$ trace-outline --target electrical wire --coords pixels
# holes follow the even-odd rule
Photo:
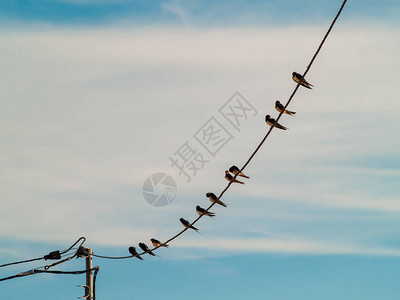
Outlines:
[[[266,140],[283,114],[285,110],[289,105],[297,91],[302,82],[301,80],[296,86],[285,105],[283,110],[281,111],[276,119],[276,123],[272,125],[260,143],[243,166],[240,170],[241,173],[248,165],[263,145]],[[303,76],[303,79],[310,69],[321,49],[343,9],[347,1],[348,0],[344,0],[329,28],[316,51],[302,76]],[[160,245],[149,250],[138,254],[139,256],[148,253],[149,251],[153,251],[174,240],[184,233],[184,232],[190,228],[184,228],[184,229]],[[91,255],[99,258],[110,259],[122,259],[135,258],[137,255],[123,256],[108,256],[98,255],[94,254]],[[199,221],[216,203],[212,203],[205,211],[205,212],[198,217],[190,224],[193,225]],[[228,185],[222,191],[217,199],[223,198],[222,197],[232,184],[233,180],[228,183]],[[236,180],[237,174],[232,177]]]
[[[79,246],[82,246],[83,244],[86,240],[86,238],[84,237],[80,237],[79,239],[66,250],[61,251],[60,253],[63,254],[69,251],[70,251],[81,239],[82,241]]]
[[[43,266],[36,267],[35,270],[42,269],[46,270],[50,267],[52,266],[46,265],[41,265]],[[63,258],[72,254],[64,253],[66,254],[61,255],[61,258]],[[64,260],[61,262],[60,263],[64,262]],[[78,248],[74,248],[72,249],[76,249]]]
[[[108,259],[126,259],[136,257],[131,255],[127,256],[107,256],[99,255],[92,253],[93,258],[94,257]],[[145,252],[144,252],[139,255],[144,254],[145,254]],[[155,247],[154,249],[156,249]]]
[[[96,268],[95,266],[95,269],[93,277],[93,300],[97,299],[96,298],[96,282],[97,274],[100,268],[98,265]]]
[[[71,255],[71,253],[65,253],[61,255],[61,258],[63,258],[67,256]],[[69,251],[74,250],[75,252],[79,249],[77,248],[73,248]]]
[[[77,256],[77,251],[76,253],[62,260],[57,262],[50,265],[47,265],[43,268],[46,270],[48,270],[50,268],[60,264],[68,261]]]
[[[35,258],[22,261],[8,263],[6,264],[0,265],[0,269],[2,267],[13,265],[25,263],[36,261],[44,259],[44,257],[38,257],[40,258]]]
[[[78,240],[67,249],[62,251],[54,251],[49,253],[49,254],[42,257],[35,258],[21,261],[13,262],[1,265],[0,264],[0,268],[3,267],[19,264],[31,262],[46,259],[60,259],[58,258],[48,258],[52,255],[51,254],[57,253],[61,256],[66,253],[70,251],[78,242],[82,240],[80,247],[86,240],[86,238],[84,237],[80,237]]]
[[[44,270],[32,269],[25,272],[19,273],[15,275],[3,278],[0,278],[0,281],[3,281],[20,277],[24,277],[27,276],[41,273],[58,274],[77,275],[94,271],[97,269],[99,269],[99,267],[95,267],[95,268],[85,270],[75,271],[52,271]]]

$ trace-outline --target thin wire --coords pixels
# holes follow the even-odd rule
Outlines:
[[[248,165],[260,149],[272,131],[275,127],[275,125],[277,123],[292,100],[302,82],[301,80],[296,86],[294,90],[290,96],[283,110],[279,114],[274,125],[271,126],[266,134],[260,143],[243,166],[239,171],[243,171]],[[317,50],[314,54],[312,58],[303,75],[303,79],[310,69],[321,49],[343,9],[347,1],[348,0],[344,0],[340,8],[320,44]],[[137,256],[119,256],[121,257],[104,256],[92,254],[92,255],[100,258],[111,259],[119,259],[134,258]],[[196,223],[203,217],[205,213],[209,211],[216,203],[212,203],[205,211],[205,212],[195,219],[191,224],[192,226]],[[189,228],[184,228],[184,229],[172,237],[162,244],[166,244],[172,241],[177,238],[185,232]],[[223,191],[219,195],[218,199],[222,198],[222,197],[232,184],[233,180],[228,183],[228,184]],[[142,255],[155,250],[163,246],[161,245],[148,250],[138,254],[138,255]],[[236,179],[237,173],[232,179]]]
[[[15,262],[8,263],[6,264],[0,265],[0,269],[2,267],[13,265],[25,263],[36,261],[44,259],[44,257],[38,257],[40,258],[35,258],[27,260]]]
[[[96,298],[96,282],[97,274],[100,268],[98,265],[96,268],[95,266],[95,269],[93,277],[93,300],[97,299]]]
[[[79,246],[78,250],[72,255],[60,261],[54,263],[50,265],[46,265],[45,268],[45,270],[48,270],[50,268],[60,264],[68,261],[77,256],[80,249],[83,248],[82,246],[86,239],[85,237],[80,237],[73,245],[66,250],[62,251],[63,254],[65,254],[71,250],[81,239],[82,241]]]
[[[81,240],[82,240],[81,244],[80,245],[81,247],[86,240],[86,238],[84,237],[80,237],[79,239],[66,250],[59,252],[62,254],[63,254],[69,251]]]
[[[43,268],[46,270],[48,270],[50,268],[60,264],[68,261],[77,256],[77,251],[76,253],[62,260],[49,265],[47,265]]]
[[[129,256],[121,256],[117,257],[109,256],[95,255],[97,254],[92,253],[92,256],[95,257],[107,259],[124,259],[131,258],[136,257],[131,255]],[[144,251],[143,254],[145,253]]]
[[[36,270],[41,269],[46,269],[44,268],[48,267],[48,265],[43,265],[41,266],[33,268]],[[63,258],[67,256],[71,255],[72,254],[65,253],[60,256]],[[78,248],[74,248],[72,249],[76,249]]]
[[[63,252],[65,253],[60,256],[63,258],[67,256],[71,255],[71,253],[69,253]],[[75,250],[75,253],[78,249],[79,248],[74,248],[69,251],[74,250]]]
[[[52,271],[44,270],[32,269],[25,272],[20,273],[15,275],[3,278],[0,278],[0,281],[3,281],[15,278],[28,276],[31,275],[42,273],[58,274],[77,275],[85,273],[94,271],[100,267],[96,267],[91,269],[78,271]]]
[[[40,257],[27,260],[14,262],[9,263],[1,265],[0,264],[0,268],[2,267],[19,264],[36,261],[40,260],[45,259],[44,255],[43,257]],[[80,237],[79,239],[66,250],[60,251],[61,256],[63,254],[64,254],[69,251],[81,240],[83,240],[80,245],[82,245],[86,240],[86,238],[84,237]]]

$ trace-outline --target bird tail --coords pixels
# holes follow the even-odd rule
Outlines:
[[[303,86],[309,89],[313,89],[309,86],[311,85],[303,81],[301,84]]]
[[[214,216],[215,218],[215,213],[209,212],[208,211],[207,215],[213,218]]]
[[[296,114],[296,112],[292,111],[286,110],[287,114],[291,115],[292,116]]]
[[[243,177],[249,179],[250,177],[243,174],[244,173],[239,173],[238,175]]]
[[[149,250],[148,253],[149,254],[153,256],[156,256],[153,252]]]
[[[141,260],[142,260],[144,259],[140,256],[138,255],[134,256]]]
[[[234,182],[242,184],[244,184],[244,182],[240,181],[236,179],[235,178]]]
[[[217,203],[223,206],[223,207],[227,207],[227,205],[223,202],[220,200],[219,199]]]
[[[283,130],[287,130],[288,128],[282,125],[278,124],[276,124],[275,127],[276,127]]]

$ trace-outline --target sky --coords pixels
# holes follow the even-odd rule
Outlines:
[[[0,119],[0,264],[43,256],[51,251],[66,249],[82,235],[87,239],[84,245],[100,255],[129,256],[128,247],[155,238],[165,241],[183,229],[178,218],[193,220],[197,217],[194,206],[208,207],[207,192],[219,193],[227,185],[223,172],[232,165],[243,166],[268,130],[264,120],[266,114],[276,117],[275,100],[285,103],[296,86],[290,77],[293,70],[302,74],[341,4],[337,1],[202,1],[6,0],[0,2],[0,75],[2,80]],[[307,76],[307,80],[314,85],[313,90],[299,89],[289,108],[297,112],[295,117],[284,115],[279,121],[290,130],[275,130],[245,170],[250,177],[243,185],[232,185],[222,199],[228,207],[214,206],[215,219],[203,217],[196,225],[201,234],[189,230],[171,243],[169,248],[156,250],[160,257],[120,260],[93,259],[93,266],[100,266],[96,284],[97,299],[146,297],[184,299],[249,299],[399,299],[400,218],[400,145],[398,116],[399,23],[400,4],[396,1],[349,1]],[[0,282],[0,293],[6,299],[70,299],[83,295],[84,275],[37,275]],[[144,182],[150,175],[161,172],[173,177],[177,187],[176,197],[166,207],[154,207],[145,201],[142,192]],[[190,180],[171,163],[184,144],[189,144],[204,162],[195,174],[189,170]],[[225,133],[225,145],[208,150],[201,143],[202,130],[210,122],[218,122]],[[251,110],[234,125],[223,111],[239,99]],[[0,278],[45,265],[47,260],[0,269]],[[83,270],[85,265],[84,259],[75,259],[52,268],[56,270]]]

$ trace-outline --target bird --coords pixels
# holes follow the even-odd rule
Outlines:
[[[243,174],[237,166],[234,165],[228,170],[235,175],[241,176],[245,178],[250,178],[250,177]]]
[[[150,255],[155,256],[155,255],[148,247],[145,243],[139,243],[139,246],[142,250]]]
[[[275,108],[278,112],[282,112],[282,110],[284,114],[287,114],[293,116],[293,115],[297,113],[296,112],[288,110],[289,109],[284,109],[284,105],[283,105],[278,101],[276,101],[275,104]]]
[[[228,206],[219,199],[218,198],[214,193],[208,192],[207,194],[206,192],[206,197],[209,198],[209,199],[211,202],[219,204],[224,207],[226,207]]]
[[[131,246],[133,247],[129,247],[129,249],[128,249],[130,253],[130,255],[131,253],[133,257],[134,256],[141,260],[142,260],[144,259],[140,256],[138,254],[135,247]]]
[[[277,122],[275,122],[277,121],[269,116],[271,115],[266,115],[265,120],[267,124],[271,126],[275,125],[275,127],[283,130],[287,130],[288,128],[282,125]]]
[[[152,237],[151,241],[154,247],[169,247],[169,245],[161,243],[161,242],[153,238]]]
[[[190,222],[189,221],[182,218],[180,218],[180,221],[185,228],[187,228],[195,230],[197,232],[199,232],[199,229],[190,224]]]
[[[299,85],[301,85],[309,89],[312,89],[313,85],[307,82],[301,74],[294,72],[292,74],[292,79],[296,82],[301,84]]]
[[[215,215],[215,213],[207,211],[203,208],[199,206],[196,206],[196,212],[200,215],[205,215],[213,218]]]
[[[239,184],[244,184],[244,182],[238,180],[233,178],[233,177],[229,172],[228,170],[225,170],[225,177],[228,181],[232,182],[241,183]]]

